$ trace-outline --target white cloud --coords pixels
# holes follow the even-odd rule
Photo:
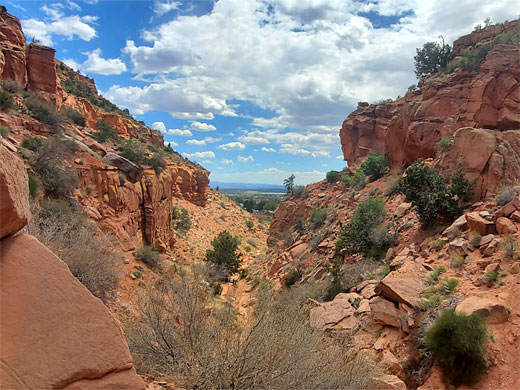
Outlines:
[[[227,159],[223,159],[222,162],[222,164],[227,165],[231,165],[235,164],[233,162],[233,160]]]
[[[262,147],[260,150],[264,152],[268,152],[272,153],[276,152],[276,150],[272,148]]]
[[[206,132],[215,131],[216,129],[216,127],[210,124],[200,122],[196,121],[193,121],[190,126],[192,130],[200,131],[202,132]]]
[[[61,7],[43,5],[42,8],[47,15],[47,20],[41,20],[33,18],[22,20],[22,24],[24,32],[28,37],[34,38],[44,45],[51,46],[53,43],[52,35],[64,36],[69,40],[76,39],[76,37],[85,41],[89,41],[96,37],[97,33],[95,29],[92,25],[97,21],[98,16],[83,16],[75,15],[65,16],[62,12],[57,10]]]
[[[187,153],[182,153],[183,156],[188,158],[191,159],[197,158],[198,159],[214,159],[215,157],[215,155],[213,151],[207,151],[203,152]]]
[[[242,156],[239,156],[237,157],[237,161],[243,163],[247,162],[251,161],[250,162],[254,161],[254,160],[253,156],[250,155],[246,157]]]
[[[229,142],[231,143],[223,144],[222,144],[216,147],[219,149],[226,150],[244,150],[246,147],[243,143],[239,142]]]
[[[127,70],[125,63],[120,58],[106,59],[101,57],[101,51],[99,48],[92,51],[83,53],[88,57],[83,63],[79,63],[72,59],[64,59],[64,62],[69,66],[76,70],[79,70],[86,73],[91,73],[105,75],[118,75]]]
[[[237,138],[237,140],[245,144],[252,145],[265,145],[270,143],[268,139],[264,137],[258,136],[241,136]]]
[[[344,156],[342,155],[338,155],[334,158],[341,160],[345,159],[344,158]]]
[[[159,131],[164,134],[165,132],[166,134],[166,128],[164,122],[157,121],[159,122],[154,122],[151,127],[154,129]]]
[[[164,134],[175,135],[179,136],[190,137],[194,134],[188,129],[168,129],[167,131],[164,122],[158,122],[154,122],[151,127],[154,129],[159,131]]]
[[[186,141],[186,144],[190,145],[199,146],[204,146],[208,143],[204,140],[201,140],[191,139]]]
[[[171,1],[160,1],[156,0],[154,3],[154,12],[159,15],[162,15],[173,10],[178,10],[181,4],[181,2]]]
[[[164,141],[164,145],[167,146],[169,145],[173,147],[175,146],[179,146],[178,145],[176,142],[172,141]]]

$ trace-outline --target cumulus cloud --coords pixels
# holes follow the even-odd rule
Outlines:
[[[293,174],[295,175],[295,184],[300,185],[304,185],[322,180],[325,176],[325,172],[316,170],[310,171],[286,171],[274,167],[270,167],[259,171],[237,172],[229,172],[226,168],[225,172],[211,173],[211,180],[217,181],[228,182],[257,183],[279,184],[283,182],[283,180]]]
[[[22,20],[22,26],[25,34],[38,40],[41,44],[49,46],[53,45],[52,35],[63,36],[69,40],[78,38],[88,42],[97,36],[97,32],[93,26],[98,19],[98,16],[88,16],[70,15],[66,16],[63,11],[66,9],[76,11],[82,10],[77,4],[70,1],[66,3],[54,3],[49,5],[45,4],[41,8],[47,16],[43,20],[32,18]]]
[[[152,124],[152,128],[159,131],[164,134],[175,135],[179,136],[190,137],[194,134],[188,129],[169,129],[167,130],[165,125],[164,122],[155,122]]]
[[[264,152],[268,152],[272,153],[276,152],[276,150],[272,148],[262,147],[260,150]]]
[[[99,48],[92,51],[83,53],[88,57],[83,63],[79,63],[72,59],[65,59],[64,62],[68,65],[77,70],[84,71],[82,72],[104,75],[118,75],[127,70],[125,63],[120,58],[106,59],[101,57],[101,49]]]
[[[219,149],[226,150],[244,150],[246,147],[243,143],[239,142],[230,142],[226,144],[222,144],[216,147]]]
[[[227,165],[233,165],[233,163],[234,165],[233,160],[228,159],[224,159],[220,162],[222,162],[222,164]]]
[[[190,126],[192,130],[200,131],[202,132],[206,132],[215,131],[216,129],[216,127],[210,124],[200,122],[196,121],[193,121]]]
[[[199,146],[204,146],[208,143],[204,140],[201,140],[191,139],[186,141],[186,144],[190,145]]]
[[[253,156],[250,155],[246,157],[242,156],[238,156],[237,159],[237,161],[243,163],[247,162],[251,162],[255,160],[254,159]]]
[[[245,144],[252,145],[265,145],[270,143],[268,139],[264,137],[260,136],[241,136],[237,138],[237,140]]]
[[[153,9],[154,13],[159,14],[157,15],[162,15],[169,12],[173,10],[178,10],[181,4],[181,2],[171,1],[160,1],[156,0],[154,3],[154,7]]]
[[[182,153],[183,156],[190,159],[213,159],[216,157],[214,152],[212,151],[203,151],[205,152],[186,153]]]

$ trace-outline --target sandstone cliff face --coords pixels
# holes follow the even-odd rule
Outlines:
[[[0,11],[0,79],[10,79],[15,81],[23,87],[27,86],[26,56],[25,47],[25,38],[23,34],[19,20],[15,16],[11,15],[5,11]]]
[[[113,388],[144,389],[144,384],[135,371],[129,351],[119,326],[101,301],[93,296],[70,272],[67,266],[34,237],[23,233],[6,238],[24,227],[28,219],[29,205],[27,183],[27,174],[23,165],[15,156],[0,146],[0,197],[2,201],[0,248],[0,346],[0,381],[2,388],[11,389],[75,388],[88,389],[106,389]]]
[[[500,131],[518,131],[520,127],[520,61],[520,48],[516,46],[498,44],[488,54],[478,73],[469,73],[461,71],[436,77],[431,77],[423,82],[419,91],[409,93],[403,98],[391,103],[374,105],[362,102],[345,120],[340,131],[340,136],[344,159],[352,166],[359,164],[361,158],[372,152],[386,155],[392,168],[403,168],[418,158],[436,157],[437,152],[436,143],[443,137],[453,135],[459,128],[470,127]],[[504,26],[494,26],[461,38],[454,43],[456,51],[473,46],[478,42],[490,40],[497,34],[516,26],[515,21]],[[496,137],[504,138],[497,133]],[[508,175],[504,175],[504,179],[508,179]]]
[[[32,43],[28,46],[27,53],[27,68],[28,82],[27,89],[31,91],[44,92],[56,95],[58,83],[56,73],[54,57],[55,55],[55,49]]]

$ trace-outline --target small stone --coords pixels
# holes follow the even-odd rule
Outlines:
[[[511,265],[509,269],[509,273],[513,274],[517,274],[520,273],[520,264],[519,262],[515,262],[515,263]]]
[[[498,263],[492,263],[488,265],[487,265],[484,270],[485,273],[492,272],[497,272],[500,268],[500,264]]]

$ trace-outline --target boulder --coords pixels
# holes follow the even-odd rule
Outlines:
[[[514,223],[509,219],[505,217],[501,217],[497,219],[496,224],[496,229],[499,234],[511,234],[516,233],[517,229]]]
[[[520,273],[520,263],[518,262],[514,262],[509,268],[509,273],[513,274],[517,274]]]
[[[451,251],[464,256],[468,254],[468,242],[466,239],[462,238],[456,238],[456,239],[451,242],[450,242],[449,246]]]
[[[22,234],[2,240],[2,251],[0,257],[1,298],[0,313],[0,356],[2,363],[0,370],[0,380],[4,389],[47,389],[56,388],[107,389],[145,389],[144,383],[135,371],[127,344],[117,323],[103,303],[92,295],[70,272],[67,265],[36,239],[30,235]]]
[[[475,231],[484,236],[490,234],[496,233],[495,223],[484,218],[477,212],[472,212],[466,214],[467,223],[470,230]]]
[[[357,320],[354,315],[356,310],[349,302],[349,298],[348,294],[338,294],[333,301],[324,303],[317,307],[311,308],[309,322],[311,327],[324,330],[330,330],[334,329],[349,330],[353,329],[357,324]]]
[[[512,213],[510,217],[514,222],[520,223],[520,211],[516,211]]]
[[[509,318],[509,310],[502,304],[492,299],[476,296],[472,296],[467,298],[457,305],[455,312],[459,314],[465,314],[467,315],[478,314],[484,317],[488,323],[499,323],[506,322]]]
[[[397,359],[393,353],[387,350],[384,350],[381,362],[380,362],[382,367],[387,370],[390,374],[398,375],[402,374],[403,370],[402,366]]]
[[[405,383],[395,375],[384,375],[381,377],[373,379],[373,389],[382,390],[406,390],[407,388]]]
[[[405,203],[402,203],[398,206],[396,211],[395,214],[396,217],[399,218],[403,217],[411,208],[412,207],[412,203],[408,203],[404,202]]]
[[[498,239],[494,238],[493,238],[491,242],[484,247],[480,246],[482,247],[479,248],[483,256],[487,257],[488,256],[492,256],[499,248],[500,241]]]
[[[370,303],[368,299],[362,299],[359,304],[358,308],[356,310],[356,314],[360,315],[363,314],[371,312]]]
[[[378,285],[375,291],[378,294],[392,301],[402,303],[412,308],[424,288],[425,274],[425,269],[421,264],[414,261],[407,261],[402,267],[395,271],[390,272]]]
[[[0,144],[0,237],[1,238],[11,235],[21,230],[28,222],[30,217],[28,179],[23,161]]]
[[[461,215],[463,216],[458,217],[448,228],[443,231],[443,235],[449,235],[453,232],[457,230],[464,231],[466,230],[468,226],[467,224],[466,215]]]
[[[380,323],[404,330],[407,329],[407,313],[397,308],[396,304],[380,297],[375,297],[370,300],[370,306],[373,320]]]

